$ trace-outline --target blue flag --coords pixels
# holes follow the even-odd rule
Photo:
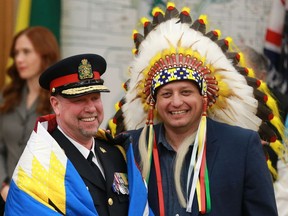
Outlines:
[[[129,207],[129,215],[132,216],[141,216],[145,215],[154,216],[154,215],[148,204],[148,192],[146,184],[136,164],[134,157],[132,146],[132,144],[130,144],[126,154],[127,158],[128,173],[129,189],[130,200]]]
[[[93,201],[82,179],[72,164],[68,159],[63,151],[60,147],[43,126],[39,123],[36,131],[33,132],[21,157],[14,171],[5,207],[5,216],[18,215],[40,216],[47,215],[69,215],[74,216],[78,215],[97,216]]]

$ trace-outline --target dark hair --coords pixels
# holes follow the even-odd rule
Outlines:
[[[265,55],[256,51],[256,50],[249,46],[244,46],[239,49],[244,53],[244,55],[246,58],[249,67],[252,67],[253,71],[254,70],[256,77],[259,77],[259,72],[266,73],[269,71],[269,60],[264,56]]]
[[[40,55],[41,59],[41,67],[40,69],[42,72],[51,65],[55,63],[59,60],[60,56],[60,51],[58,43],[53,33],[48,29],[44,27],[38,26],[33,27],[29,27],[21,31],[13,37],[12,45],[10,51],[10,56],[14,61],[11,66],[7,70],[7,75],[11,81],[3,88],[3,103],[0,108],[0,113],[6,113],[14,109],[14,107],[20,104],[21,98],[21,93],[23,88],[25,84],[25,80],[20,77],[15,64],[15,45],[18,38],[23,35],[27,36],[31,42],[36,52]],[[51,108],[49,100],[49,92],[41,88],[39,94],[39,102],[36,108],[36,112],[41,115],[47,114],[51,112]]]

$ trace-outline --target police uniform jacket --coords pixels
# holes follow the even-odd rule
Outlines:
[[[122,154],[118,148],[114,145],[110,144],[105,140],[95,139],[95,152],[100,161],[104,171],[105,175],[105,182],[100,173],[96,173],[89,163],[72,143],[65,136],[60,130],[56,129],[51,134],[65,152],[66,155],[72,163],[83,180],[86,186],[89,191],[94,203],[97,213],[101,216],[124,216],[128,215],[128,195],[114,192],[112,187],[114,179],[114,173],[127,173],[127,169],[125,160]]]

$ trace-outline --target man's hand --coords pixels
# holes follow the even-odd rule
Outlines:
[[[126,152],[129,147],[129,145],[131,142],[131,138],[130,134],[123,132],[119,134],[114,138],[114,143],[118,144],[119,145],[120,145],[125,148]]]

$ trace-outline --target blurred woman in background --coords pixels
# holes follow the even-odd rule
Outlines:
[[[9,188],[9,182],[18,161],[23,151],[33,129],[37,117],[43,115],[51,113],[51,109],[49,101],[49,93],[45,91],[39,86],[38,79],[40,75],[45,69],[59,60],[60,56],[60,51],[58,43],[55,37],[51,31],[44,27],[37,26],[35,27],[29,27],[23,30],[16,35],[13,40],[10,52],[10,56],[13,60],[12,64],[7,70],[7,74],[9,81],[2,91],[0,109],[0,177],[1,197],[2,205],[6,199]]]

